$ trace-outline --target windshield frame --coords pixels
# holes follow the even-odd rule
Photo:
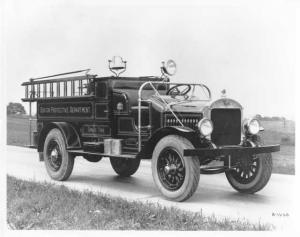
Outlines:
[[[155,81],[146,81],[148,82],[144,82],[139,88],[138,94],[141,99],[142,97],[142,91],[143,91],[145,86],[149,84],[156,93],[159,91],[152,85],[156,84],[171,85],[175,86],[176,85],[180,86],[189,85],[193,87],[194,88],[190,89],[194,91],[196,86],[198,86],[202,89],[204,93],[208,98],[206,99],[192,99],[189,97],[185,98],[187,99],[182,100],[179,102],[178,103],[189,101],[211,101],[212,98],[210,89],[204,84],[200,83],[179,83],[173,82]],[[166,96],[168,95],[164,95],[158,94],[161,96]],[[207,90],[208,94],[207,96],[206,92]],[[146,89],[149,90],[149,89],[150,88]]]

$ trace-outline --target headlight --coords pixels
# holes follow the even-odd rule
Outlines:
[[[176,72],[177,68],[176,70],[176,63],[172,60],[168,60],[165,66],[166,73],[171,76],[173,76]]]
[[[258,120],[256,119],[248,119],[250,120],[246,120],[244,124],[244,128],[246,133],[248,132],[249,133],[252,135],[253,135],[257,134],[260,130],[260,124]]]
[[[213,126],[212,121],[206,118],[201,119],[198,123],[198,128],[200,132],[203,136],[207,136],[211,134],[213,130]]]

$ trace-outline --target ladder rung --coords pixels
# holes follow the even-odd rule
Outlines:
[[[53,83],[50,83],[50,97],[53,97],[54,94],[53,89]]]
[[[57,91],[57,97],[60,97],[60,82],[58,82],[56,83]]]
[[[28,85],[26,85],[25,90],[25,98],[28,98]]]
[[[37,98],[40,98],[40,84],[37,84]]]
[[[43,84],[43,97],[46,98],[46,84],[47,83]]]
[[[75,92],[75,85],[74,81],[71,81],[71,96],[74,96]]]
[[[66,98],[67,94],[67,82],[64,82],[63,86],[64,84],[64,95]]]

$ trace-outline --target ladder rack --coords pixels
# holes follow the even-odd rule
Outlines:
[[[47,78],[76,73],[81,72],[86,70],[77,71],[73,72],[58,74],[50,76],[35,78],[30,79],[29,82],[25,82],[20,85],[25,86],[25,96],[21,101],[28,102],[33,102],[42,99],[67,98],[70,97],[88,97],[93,95],[93,79],[98,75],[93,75],[87,74],[83,76],[75,76],[71,77],[50,79],[45,79]]]
[[[35,147],[32,143],[32,121],[36,119],[32,119],[32,102],[35,102],[39,100],[52,99],[74,98],[77,97],[90,97],[94,95],[94,82],[93,82],[97,75],[93,75],[87,74],[90,69],[75,71],[36,78],[32,78],[27,82],[20,84],[25,87],[25,98],[22,98],[22,101],[29,102],[29,143],[28,147],[35,148]],[[61,78],[53,78],[54,77],[84,72],[85,70],[86,74],[82,76],[77,76]],[[51,78],[53,79],[47,79]]]

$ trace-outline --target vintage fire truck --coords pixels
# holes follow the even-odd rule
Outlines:
[[[68,179],[72,172],[75,157],[80,156],[91,162],[97,162],[104,158],[109,158],[113,169],[119,175],[123,177],[131,176],[138,170],[141,159],[151,159],[152,172],[155,185],[166,198],[176,201],[184,201],[193,195],[198,185],[200,174],[215,174],[224,172],[231,186],[239,192],[252,194],[262,189],[268,182],[272,172],[272,162],[271,153],[280,150],[280,145],[263,145],[259,135],[263,129],[256,118],[243,119],[243,107],[236,101],[226,97],[225,93],[218,99],[212,102],[211,93],[208,87],[199,83],[170,83],[170,78],[176,71],[176,65],[174,61],[170,60],[163,64],[161,68],[162,76],[132,77],[123,77],[119,75],[126,70],[126,62],[120,57],[114,57],[109,63],[109,69],[115,75],[106,77],[89,74],[89,70],[78,71],[37,78],[33,78],[21,85],[25,87],[25,96],[22,100],[30,103],[30,146],[37,149],[39,153],[40,161],[44,161],[47,172],[52,179],[62,181]],[[36,131],[31,132],[31,112],[32,102],[37,104]],[[63,78],[59,76],[74,74]],[[79,76],[74,73],[85,73]]]

